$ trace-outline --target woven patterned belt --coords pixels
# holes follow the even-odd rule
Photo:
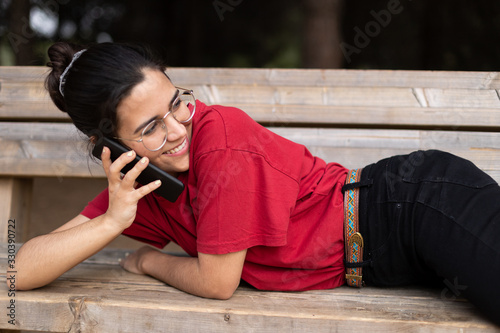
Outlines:
[[[354,185],[360,181],[362,169],[351,169],[347,175],[344,196],[344,230],[345,252],[345,261],[348,263],[359,263],[363,262],[363,249],[364,243],[362,235],[359,232],[359,220],[358,216],[359,196],[359,187]],[[362,267],[356,267],[352,268],[346,267],[346,281],[349,286],[358,287],[362,287],[363,283],[362,278]]]

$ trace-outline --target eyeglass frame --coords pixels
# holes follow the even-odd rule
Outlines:
[[[155,152],[159,150],[164,147],[165,143],[167,142],[167,138],[168,134],[167,127],[165,120],[168,116],[168,115],[172,113],[172,106],[175,105],[178,99],[187,92],[192,97],[194,102],[193,105],[193,110],[190,116],[187,120],[183,121],[178,121],[173,115],[173,117],[179,124],[183,124],[187,123],[191,121],[196,111],[196,99],[193,90],[182,88],[183,87],[174,86],[179,93],[177,97],[173,101],[169,109],[169,110],[162,118],[153,120],[145,126],[141,132],[141,136],[140,139],[132,139],[113,137],[115,139],[120,140],[124,140],[137,142],[141,142],[146,149],[150,151]],[[165,129],[165,137],[162,144],[157,149],[153,150],[148,148],[145,144],[143,138],[144,132],[149,126],[157,121],[161,121],[163,125],[162,124],[162,129]],[[184,90],[181,94],[180,90]]]

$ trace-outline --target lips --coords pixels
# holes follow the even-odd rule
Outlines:
[[[170,150],[165,151],[163,154],[169,155],[173,155],[183,150],[187,145],[188,143],[187,136],[182,143],[176,147]]]

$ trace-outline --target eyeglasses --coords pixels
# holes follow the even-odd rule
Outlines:
[[[119,138],[115,137],[115,139],[139,142],[142,142],[145,148],[153,152],[161,149],[165,144],[167,140],[167,136],[168,132],[165,120],[170,113],[174,119],[181,124],[186,124],[190,122],[195,114],[196,106],[193,91],[178,87],[176,87],[177,91],[176,90],[175,98],[171,105],[170,110],[160,119],[153,120],[142,130],[140,139],[133,139]]]

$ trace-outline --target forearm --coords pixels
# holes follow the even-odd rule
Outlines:
[[[235,278],[220,273],[219,267],[209,267],[201,264],[199,258],[187,257],[179,257],[166,254],[156,251],[149,251],[142,260],[141,266],[144,273],[152,276],[176,288],[195,295],[208,298],[223,299],[227,299],[231,297],[238,285],[241,274],[241,269]]]
[[[48,284],[68,270],[99,251],[122,232],[105,221],[106,216],[104,215],[91,220],[87,221],[72,228],[36,237],[25,243],[20,249],[16,256],[16,289],[21,290],[33,289]]]

